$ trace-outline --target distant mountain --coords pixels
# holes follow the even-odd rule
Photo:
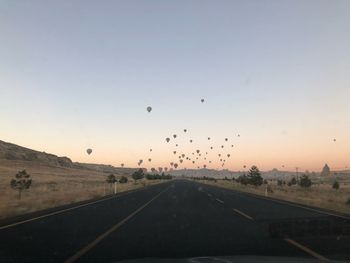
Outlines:
[[[202,177],[204,176],[209,177],[216,178],[218,179],[227,177],[228,178],[237,177],[242,173],[238,172],[230,171],[226,169],[222,170],[218,170],[210,169],[202,168],[204,169],[188,169],[174,170],[168,173],[172,174],[171,175],[179,177],[179,176],[194,177]]]
[[[119,173],[117,174],[126,173],[131,173],[137,169],[135,168],[118,168],[111,165],[98,164],[84,163],[72,162],[71,158],[65,157],[60,157],[56,155],[48,153],[38,151],[27,148],[14,144],[6,142],[0,140],[0,159],[28,161],[33,162],[44,165],[56,167],[75,168],[80,169],[84,169],[102,172],[109,173]]]
[[[203,176],[215,178],[219,179],[222,178],[226,178],[224,177],[230,178],[234,177],[236,178],[244,173],[244,171],[231,171],[227,169],[222,170],[208,169],[204,169],[188,169],[176,170],[169,173],[175,176],[197,177],[203,177]],[[276,169],[273,169],[269,171],[261,171],[262,177],[268,179],[287,179],[292,177],[295,176],[295,172],[287,171],[280,171]]]

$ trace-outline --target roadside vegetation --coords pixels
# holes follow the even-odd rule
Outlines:
[[[84,169],[80,169],[56,167],[36,164],[28,161],[18,161],[0,160],[0,219],[63,205],[102,197],[114,193],[114,183],[117,184],[116,189],[118,193],[159,183],[172,178],[170,175],[154,174],[149,175],[139,171],[135,174],[131,173],[129,169],[125,169],[126,173],[108,173]]]
[[[341,213],[350,214],[350,179],[334,179],[328,172],[328,177],[313,178],[306,174],[296,175],[288,180],[279,178],[273,179],[263,179],[257,167],[253,166],[247,173],[243,173],[239,176],[235,178],[225,178],[221,179],[204,177],[198,178],[191,178],[197,181],[230,189],[247,192],[255,194],[289,201],[330,210],[336,211]]]

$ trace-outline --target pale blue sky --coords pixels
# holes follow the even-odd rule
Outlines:
[[[29,1],[1,1],[0,2],[0,139],[61,155],[68,155],[74,160],[118,164],[122,161],[134,167],[138,159],[145,159],[148,147],[159,148],[154,154],[154,167],[170,162],[164,143],[164,138],[185,128],[189,129],[193,138],[215,137],[242,135],[237,147],[227,168],[238,169],[244,163],[257,163],[267,169],[282,164],[317,169],[325,162],[340,168],[350,163],[344,156],[349,156],[350,99],[350,1],[294,0],[288,1]],[[94,156],[88,156],[84,152],[86,147],[94,148]],[[155,109],[149,115],[145,109],[149,104]],[[330,143],[335,136],[338,140],[336,147]],[[204,140],[198,147],[208,147]],[[202,96],[207,101],[203,104],[199,103]]]

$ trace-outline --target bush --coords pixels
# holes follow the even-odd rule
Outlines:
[[[312,182],[307,175],[304,174],[300,179],[299,185],[302,187],[307,188],[311,187],[312,183]]]
[[[350,196],[346,202],[347,205],[350,205]]]
[[[340,187],[338,182],[336,181],[335,180],[332,186],[333,189],[339,189],[339,187]]]
[[[277,181],[277,185],[280,186],[284,185],[283,184],[283,181],[278,179]]]
[[[126,183],[128,182],[128,178],[125,176],[123,176],[119,179],[119,183],[123,183],[121,184]]]

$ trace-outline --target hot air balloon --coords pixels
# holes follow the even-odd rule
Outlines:
[[[206,160],[206,158],[203,159]]]
[[[191,143],[194,141],[191,139],[190,142]]]
[[[199,151],[201,150],[196,150],[197,153],[201,152]]]
[[[231,147],[234,147],[234,145],[231,145]]]
[[[173,136],[174,140],[177,136],[175,133]]]
[[[246,165],[244,165],[243,168],[246,168]]]
[[[151,168],[151,170],[153,173],[157,170],[155,168]]]
[[[121,163],[121,167],[124,167],[124,163]]]
[[[211,163],[211,161],[208,162]]]
[[[196,161],[192,161],[193,165],[195,162]]]
[[[198,155],[201,156],[201,154]]]
[[[179,166],[178,165],[176,162],[174,165],[175,169]]]
[[[225,141],[228,141],[228,138],[225,138]]]
[[[152,149],[150,149],[150,152],[152,152]]]
[[[158,170],[161,174],[163,170],[163,168],[162,167],[158,167]]]
[[[210,147],[211,151],[213,148],[214,147]]]
[[[230,154],[227,154],[228,159],[230,156]]]
[[[182,156],[183,159],[185,156],[185,154],[180,155]]]
[[[166,168],[165,166],[164,169],[167,173],[168,169],[167,166]]]
[[[150,162],[153,160],[150,158],[147,160]]]
[[[181,163],[184,161],[181,159],[178,161]]]
[[[173,151],[173,154],[176,154],[176,151]]]
[[[240,134],[238,134],[237,137],[240,137]]]
[[[336,139],[334,137],[333,141],[336,142]]]
[[[201,99],[202,104],[204,101],[204,99]]]
[[[147,109],[148,112],[151,112],[152,111],[152,107],[148,106]]]
[[[176,144],[176,147],[178,147],[178,144]]]
[[[208,141],[209,140],[212,138],[208,137]]]
[[[218,154],[219,158],[221,155],[222,154]]]
[[[169,143],[170,139],[171,138],[166,138],[166,142]]]
[[[174,163],[172,162],[170,162],[170,164],[172,167]]]
[[[184,132],[187,132],[187,129],[184,129]]]
[[[204,168],[208,167],[204,164],[203,167]]]
[[[92,152],[92,149],[88,148],[86,151],[89,156]]]
[[[224,145],[222,145],[221,148],[224,148]]]

